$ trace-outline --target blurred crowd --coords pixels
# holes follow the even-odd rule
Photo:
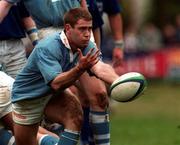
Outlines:
[[[180,14],[179,14],[175,16],[174,22],[168,22],[164,25],[162,27],[158,27],[157,25],[152,22],[149,22],[145,24],[138,30],[134,26],[133,24],[130,24],[126,27],[124,27],[124,39],[125,45],[124,50],[125,54],[125,58],[135,56],[138,54],[144,54],[162,49],[166,49],[174,47],[176,47],[180,48]],[[106,32],[105,40],[103,43],[103,50],[102,50],[104,53],[105,59],[111,59],[110,53],[109,53],[113,44],[112,43],[112,39],[108,32],[107,34]]]

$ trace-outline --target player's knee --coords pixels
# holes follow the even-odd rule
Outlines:
[[[70,107],[72,108],[69,108],[67,117],[64,121],[65,126],[73,126],[78,129],[80,129],[83,121],[83,112],[82,108],[80,104],[76,104],[74,105]]]
[[[102,109],[108,108],[107,107],[109,104],[108,95],[106,90],[98,90],[100,91],[96,92],[95,96],[95,100],[94,98],[92,103],[91,101],[92,105],[95,105],[101,108]]]
[[[83,119],[83,112],[82,111],[78,113],[77,112],[76,116],[73,117],[72,122],[73,122],[75,126],[78,126],[76,127],[80,129],[82,125]]]
[[[109,103],[108,96],[106,91],[104,91],[100,92],[100,93],[97,98],[98,98],[98,103],[100,107],[104,109],[105,108],[109,105]]]

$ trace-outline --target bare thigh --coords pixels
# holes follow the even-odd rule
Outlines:
[[[57,93],[57,94],[53,96],[53,97],[48,103],[45,109],[45,114],[48,119],[49,120],[53,122],[63,124],[66,129],[75,130],[80,130],[82,121],[82,108],[80,102],[76,96],[69,90],[65,90],[65,91]]]
[[[99,79],[95,77],[89,76],[89,74],[88,73],[84,73],[80,78],[77,86],[80,91],[79,96],[81,102],[85,102],[85,103],[89,102],[90,106],[93,110],[101,111],[105,109],[108,105],[108,97],[106,87],[104,82]]]
[[[37,133],[39,125],[40,124],[26,125],[21,125],[14,123],[14,127],[15,139],[16,145],[37,145],[38,143],[36,137],[37,139]]]

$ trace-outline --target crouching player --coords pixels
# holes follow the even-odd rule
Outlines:
[[[14,80],[13,78],[4,73],[5,72],[0,71],[0,145],[15,145],[15,139],[13,135],[13,124],[12,115],[11,111],[12,111],[10,98],[12,87]],[[46,142],[50,143],[47,145],[54,145],[58,140],[58,136],[57,136],[54,134],[41,127],[40,126],[38,131],[37,138],[39,145],[41,145],[48,143]]]

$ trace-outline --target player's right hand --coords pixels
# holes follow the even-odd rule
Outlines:
[[[94,53],[94,48],[92,48],[85,56],[83,55],[81,50],[79,48],[78,50],[79,56],[79,60],[78,65],[79,69],[84,70],[85,70],[89,69],[93,66],[99,61],[100,57],[99,58],[100,52],[100,50],[96,50]]]

